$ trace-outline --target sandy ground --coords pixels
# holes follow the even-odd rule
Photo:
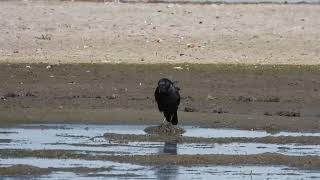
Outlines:
[[[178,113],[180,125],[195,125],[205,127],[265,130],[269,132],[288,131],[310,131],[319,132],[320,124],[318,108],[320,104],[319,92],[320,88],[319,74],[320,50],[320,5],[277,5],[273,4],[255,5],[190,5],[101,3],[46,1],[0,1],[0,126],[16,125],[18,123],[86,123],[155,125],[162,122],[162,118],[157,109],[152,93],[159,78],[166,77],[179,81],[182,98]],[[22,157],[64,158],[71,159],[106,160],[154,166],[159,165],[173,164],[181,166],[200,165],[277,165],[319,170],[320,161],[318,156],[289,156],[268,153],[255,155],[183,155],[93,156],[61,150],[0,150],[1,157],[11,158]],[[311,144],[319,144],[319,137],[214,138],[183,138],[173,139],[179,143],[195,142],[212,143],[247,142],[286,144],[290,143]],[[0,168],[0,175],[49,174],[57,169],[18,165],[7,168]],[[168,140],[158,136],[104,134],[109,139],[129,141],[161,141]],[[245,64],[306,64],[315,66],[286,66],[227,65],[214,63]],[[84,172],[98,171],[95,169],[70,169],[66,171]],[[2,143],[10,143],[10,139],[2,139]],[[166,63],[191,63],[170,65]],[[195,63],[209,63],[201,66]]]
[[[34,1],[0,1],[0,62],[27,62],[70,63],[81,62],[116,63],[120,62],[127,63],[178,63],[182,62],[197,63],[247,63],[278,64],[318,64],[320,55],[320,5],[280,5],[270,4],[258,5],[254,4],[248,5],[189,5],[101,3],[86,2]]]

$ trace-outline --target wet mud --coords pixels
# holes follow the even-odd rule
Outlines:
[[[307,169],[320,170],[320,156],[289,156],[278,154],[271,153],[267,153],[256,155],[178,155],[180,156],[172,155],[131,155],[119,156],[97,155],[91,155],[81,154],[75,153],[71,151],[57,150],[33,150],[35,151],[27,150],[7,150],[6,152],[2,151],[2,157],[11,158],[27,157],[48,158],[77,159],[90,160],[94,160],[113,161],[121,163],[130,163],[144,165],[165,165],[169,163],[177,165],[185,166],[200,165],[262,165],[280,165],[292,167],[298,167],[303,169]]]
[[[178,114],[180,125],[196,125],[204,127],[225,128],[234,128],[252,130],[266,130],[270,132],[287,131],[319,131],[320,123],[318,109],[320,100],[318,96],[318,91],[320,84],[317,79],[319,74],[319,66],[289,65],[240,65],[218,64],[201,65],[195,64],[159,64],[149,65],[127,64],[59,64],[55,65],[41,64],[0,64],[0,112],[1,118],[0,125],[5,126],[20,123],[88,123],[111,124],[137,124],[152,125],[162,123],[162,118],[157,109],[153,96],[155,85],[160,78],[165,77],[179,81],[178,85],[181,89],[181,103]],[[179,66],[183,69],[175,69]]]

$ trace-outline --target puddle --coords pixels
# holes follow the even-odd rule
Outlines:
[[[189,179],[219,179],[223,180],[232,179],[246,179],[250,180],[255,179],[259,180],[272,179],[316,179],[320,177],[320,171],[313,171],[299,170],[282,166],[205,166],[187,167],[171,165],[161,166],[144,166],[125,163],[118,163],[107,161],[93,161],[83,160],[59,159],[17,158],[19,159],[0,159],[1,167],[19,164],[30,165],[45,168],[51,167],[56,168],[84,167],[95,168],[109,168],[109,171],[95,172],[88,172],[78,173],[57,171],[47,175],[37,177],[37,179],[68,179],[75,178],[80,180],[85,179],[101,179],[105,178],[112,179],[169,179],[182,179],[180,180]]]
[[[68,132],[72,133],[76,135],[82,135],[82,133],[87,134],[94,134],[92,133],[100,134],[103,132],[122,134],[145,134],[144,129],[149,126],[141,125],[94,125],[72,124],[67,124],[63,125],[55,124],[50,125],[50,124],[35,124],[31,125],[24,125],[20,128],[29,129],[50,129],[55,130],[59,129],[64,130],[69,130]],[[320,132],[315,133],[305,132],[281,132],[274,134],[268,133],[265,131],[252,131],[248,130],[226,129],[203,128],[191,126],[179,126],[187,130],[182,136],[199,137],[209,138],[232,137],[246,137],[251,138],[255,137],[276,136],[320,136]],[[6,129],[0,130],[0,131],[9,133],[15,131],[10,131]]]
[[[177,154],[190,154],[188,155],[197,154],[221,154],[240,155],[257,154],[268,153],[266,152],[273,153],[277,153],[287,155],[296,156],[311,155],[320,156],[320,146],[316,145],[307,145],[299,146],[290,144],[288,145],[266,144],[258,143],[231,143],[229,144],[178,144],[177,149]]]
[[[124,175],[128,174],[141,177],[149,174],[145,172],[145,167],[138,165],[131,164],[127,163],[119,163],[110,161],[94,160],[67,159],[57,159],[35,158],[12,158],[8,159],[0,159],[0,167],[7,167],[18,164],[29,165],[38,167],[43,168],[76,168],[80,167],[93,168],[105,168],[110,170],[98,173],[100,174],[109,175],[107,174],[118,175]],[[65,179],[69,177],[74,178],[81,175],[70,172],[55,172],[47,176],[42,176],[38,179],[58,179],[60,178]]]
[[[300,156],[311,155],[320,156],[320,145],[275,144],[251,143],[210,144],[200,143],[173,144],[160,142],[127,142],[125,143],[111,142],[102,137],[104,133],[133,134],[144,134],[143,129],[147,126],[96,125],[31,125],[15,128],[0,128],[0,131],[8,133],[0,134],[0,139],[10,139],[10,141],[0,143],[0,149],[6,149],[53,150],[73,150],[79,153],[85,153],[109,155],[147,155],[163,153],[180,154],[187,154],[191,155],[198,154],[223,154],[238,155],[257,154],[269,152],[272,153],[280,153],[286,155]],[[199,137],[229,137],[263,137],[270,134],[263,132],[221,129],[195,128],[187,126],[185,136],[191,136],[196,135]],[[286,135],[313,134],[311,133],[283,133],[280,135]]]
[[[0,149],[12,149],[47,150],[51,149],[60,150],[72,150],[76,153],[95,155],[141,155],[164,154],[186,154],[190,155],[201,154],[219,154],[242,155],[265,153],[278,153],[295,156],[300,156],[311,155],[320,156],[320,145],[275,144],[249,143],[212,144],[200,143],[188,143],[182,144],[158,142],[111,142],[103,137],[103,133],[132,134],[145,134],[144,130],[146,126],[98,125],[25,125],[15,128],[0,128],[0,139],[10,139],[10,141],[0,143]],[[144,166],[125,163],[119,163],[110,161],[96,160],[66,159],[24,158],[11,158],[9,159],[0,159],[0,166],[5,167],[20,164],[30,165],[45,168],[75,168],[79,167],[96,168],[109,168],[109,170],[86,172],[81,173],[70,170],[66,171],[58,170],[48,175],[40,176],[36,179],[95,179],[187,179],[193,178],[200,179],[282,179],[315,179],[320,178],[320,171],[304,171],[285,167],[261,166],[204,166],[187,167],[171,165],[163,166]],[[182,127],[186,130],[185,136],[208,137],[262,137],[272,135],[262,131],[250,131],[222,129],[197,128],[189,126]],[[308,136],[316,136],[320,135],[319,133],[300,133],[282,132],[272,136],[299,136],[303,135]],[[10,177],[13,179],[21,177]]]
[[[320,136],[320,133],[310,133],[306,132],[302,133],[298,132],[280,132],[276,134],[267,133],[266,131],[254,131],[244,130],[226,129],[222,129],[204,128],[200,128],[187,126],[183,128],[187,131],[182,135],[186,136],[195,137],[213,138],[230,137],[245,137],[252,138],[256,137],[277,136]]]

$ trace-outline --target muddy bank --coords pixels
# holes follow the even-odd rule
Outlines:
[[[232,143],[236,142],[243,143],[255,143],[278,144],[287,144],[292,143],[308,145],[315,145],[320,144],[320,137],[314,136],[299,136],[295,137],[289,136],[279,136],[275,137],[271,136],[255,138],[238,137],[224,138],[208,138],[196,137],[174,136],[169,136],[147,135],[143,135],[123,134],[107,133],[103,136],[111,141],[124,142],[134,141],[143,142],[164,142],[187,143]]]
[[[33,166],[25,165],[13,165],[15,166],[5,167],[0,167],[0,175],[3,176],[23,175],[42,175],[51,173],[52,171],[46,168],[41,168]]]
[[[97,155],[89,155],[74,153],[72,151],[56,150],[40,150],[36,151],[26,150],[0,150],[1,154],[1,158],[12,158],[27,157],[50,158],[60,158],[92,160],[101,160],[114,161],[122,163],[131,163],[145,165],[164,165],[171,164],[183,166],[202,165],[281,165],[300,168],[305,169],[309,169],[320,170],[320,156],[289,156],[271,153],[268,153],[256,155],[177,155],[141,155],[119,156]]]
[[[0,176],[18,176],[16,175],[22,176],[26,176],[23,178],[27,178],[31,176],[35,176],[46,175],[50,174],[54,172],[71,172],[79,174],[95,173],[105,171],[109,171],[112,169],[111,167],[107,168],[95,168],[81,167],[61,168],[51,168],[53,167],[46,168],[42,168],[34,166],[28,165],[12,165],[14,166],[6,167],[0,167]]]
[[[88,123],[97,124],[112,124],[119,125],[123,124],[134,125],[153,125],[162,123],[162,119],[161,114],[156,110],[156,105],[154,105],[154,109],[138,110],[122,108],[112,109],[70,109],[66,108],[62,109],[49,109],[45,107],[39,108],[25,108],[1,109],[0,112],[1,119],[0,124],[1,127],[15,126],[19,124],[46,123],[77,123],[84,124]],[[214,113],[188,112],[183,112],[179,111],[178,113],[180,121],[178,125],[194,125],[202,127],[219,128],[231,128],[251,130],[265,130],[269,132],[288,131],[292,131],[319,132],[319,119],[314,117],[299,118],[277,117],[264,116],[253,114],[244,115],[242,114],[218,114]],[[92,108],[89,105],[88,108]]]
[[[59,65],[37,64],[0,64],[0,112],[1,118],[0,125],[11,123],[92,123],[119,124],[158,124],[163,121],[161,115],[158,111],[153,96],[155,85],[160,78],[166,77],[179,81],[182,97],[178,115],[182,125],[191,124],[207,127],[251,129],[260,129],[272,132],[281,130],[296,131],[318,131],[320,127],[319,113],[320,99],[318,95],[320,83],[317,79],[319,74],[319,66],[297,66],[291,65],[285,66],[257,65],[196,65],[188,64],[172,65],[160,64],[156,65],[94,64],[71,64]]]

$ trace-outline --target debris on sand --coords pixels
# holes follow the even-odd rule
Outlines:
[[[199,111],[195,108],[191,107],[185,107],[184,110],[184,112],[197,112]]]
[[[20,95],[13,92],[9,92],[2,97],[7,98],[13,98],[21,96]]]
[[[293,117],[300,117],[300,113],[299,112],[287,111],[280,111],[276,113],[278,116],[282,116]]]
[[[207,99],[208,100],[215,100],[217,98],[212,96],[213,95],[208,94]]]
[[[25,95],[25,96],[30,97],[36,97],[36,95],[31,92],[27,92]]]
[[[244,96],[240,96],[236,98],[234,98],[235,101],[242,102],[253,102],[257,100],[255,97]]]
[[[179,66],[175,66],[177,67],[173,67],[173,69],[179,70],[183,70],[183,68]]]
[[[222,108],[219,108],[215,109],[211,112],[214,113],[221,114],[225,113],[229,113],[229,112],[222,109]]]
[[[183,128],[175,126],[169,123],[165,123],[158,126],[153,126],[145,128],[144,131],[149,134],[157,134],[163,136],[179,136],[186,132],[185,131]]]
[[[48,34],[43,34],[40,36],[35,37],[36,39],[43,40],[51,40],[52,39],[52,35]]]

